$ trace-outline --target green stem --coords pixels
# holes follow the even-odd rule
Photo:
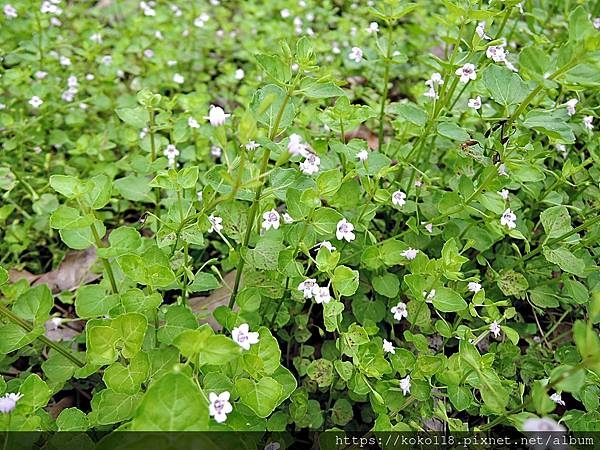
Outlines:
[[[53,349],[67,358],[79,367],[84,367],[85,363],[81,361],[61,346],[47,338],[46,336],[40,334],[37,338],[45,345]],[[33,326],[29,323],[16,315],[8,308],[4,305],[0,304],[0,313],[12,322],[21,327],[28,332],[33,331]]]
[[[265,183],[265,178],[262,178],[260,183],[256,191],[255,196],[248,214],[247,227],[242,244],[242,249],[247,249],[256,217],[259,207],[260,199]],[[273,141],[277,135],[279,130],[279,125],[283,116],[283,114],[295,88],[297,78],[288,89],[274,122],[269,135],[269,140]],[[229,304],[229,308],[233,308],[237,294],[239,290],[241,278],[245,263],[244,257],[240,254],[240,259],[238,263],[234,285]],[[259,179],[267,171],[270,154],[270,148],[264,148],[264,152],[259,171]]]
[[[393,28],[391,24],[388,23],[387,26],[388,33],[387,40],[387,49],[385,61],[384,78],[383,82],[384,86],[381,101],[379,120],[378,148],[381,153],[384,137],[384,126],[385,106],[388,95],[389,85],[389,76],[391,64],[390,65],[391,51],[391,41]]]
[[[104,258],[101,258],[104,268],[108,276],[111,286],[113,293],[118,293],[118,290],[113,271],[111,266],[108,260]],[[97,248],[102,248],[104,246],[95,226],[95,223],[92,223],[90,226]]]

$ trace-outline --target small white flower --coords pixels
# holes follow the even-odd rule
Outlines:
[[[523,431],[528,432],[554,432],[558,431],[563,432],[567,429],[553,419],[548,417],[543,418],[530,418],[524,421],[523,426]]]
[[[595,17],[592,22],[595,29],[600,29],[600,17]]]
[[[16,406],[17,402],[24,396],[19,393],[8,393],[1,397],[0,398],[0,413],[9,413],[13,411]]]
[[[367,28],[366,29],[367,33],[371,34],[376,32],[379,31],[379,26],[377,22],[371,22]]]
[[[498,338],[500,334],[501,330],[501,328],[497,322],[495,321],[493,321],[490,325],[489,327],[490,331],[494,336],[496,338]]]
[[[175,60],[168,60],[167,63],[168,66],[171,67],[177,65],[177,61]]]
[[[556,392],[550,396],[550,399],[554,402],[560,405],[565,406],[565,402],[563,401],[560,393]]]
[[[332,245],[330,241],[323,241],[319,243],[314,247],[323,248],[321,247],[327,248],[330,252],[334,252],[336,249],[336,247]]]
[[[407,375],[406,377],[400,380],[400,387],[403,391],[403,395],[406,395],[410,393],[411,384],[411,380],[410,375]]]
[[[221,423],[225,422],[227,418],[227,414],[231,413],[233,409],[231,404],[229,403],[230,395],[229,391],[225,391],[220,394],[217,394],[213,392],[209,392],[209,399],[210,403],[209,408],[209,415],[214,418],[216,422]]]
[[[506,226],[510,229],[512,229],[516,228],[516,223],[515,223],[517,218],[515,214],[512,212],[510,208],[507,208],[502,215],[500,221],[501,225]]]
[[[396,306],[392,307],[390,311],[394,314],[394,319],[399,321],[403,318],[407,318],[408,316],[407,305],[403,302],[399,302]]]
[[[159,40],[163,40],[164,38],[164,37],[160,30],[156,30],[154,34],[155,38]]]
[[[340,49],[338,44],[336,43],[338,42],[333,42],[332,45],[332,53],[336,54],[340,54],[341,53],[341,49]]]
[[[491,40],[492,38],[485,33],[486,21],[483,21],[479,22],[476,28],[476,32],[478,36],[482,39]]]
[[[142,9],[145,16],[149,16],[151,17],[156,15],[156,13],[154,9],[144,1],[141,1],[139,4],[140,8]]]
[[[504,200],[508,200],[509,196],[509,191],[506,189],[502,189],[502,190],[497,192]]]
[[[330,293],[328,287],[318,287],[315,292],[314,296],[316,304],[329,303],[331,299]]]
[[[68,87],[73,88],[77,87],[78,85],[78,81],[76,76],[72,75],[70,76],[69,76],[67,81]]]
[[[288,150],[291,154],[295,156],[300,155],[305,157],[308,155],[307,144],[302,143],[302,139],[300,135],[294,133],[289,136]]]
[[[383,351],[386,353],[390,353],[395,354],[395,349],[393,343],[384,339],[383,342]]]
[[[320,158],[313,153],[309,153],[306,157],[305,161],[301,162],[299,165],[300,170],[305,174],[310,175],[318,172],[320,164]]]
[[[368,159],[369,155],[368,151],[366,150],[362,150],[356,154],[357,158],[357,159],[362,162],[366,161]]]
[[[430,87],[423,95],[430,98],[437,99],[439,98],[439,96],[435,90],[435,88],[434,87]]]
[[[6,109],[6,104],[2,103],[0,103],[0,110],[2,110]]]
[[[63,66],[70,66],[71,64],[71,59],[65,56],[60,56],[59,61],[59,63]]]
[[[200,126],[196,119],[192,117],[189,117],[188,120],[188,126],[191,128],[199,128]]]
[[[289,9],[285,8],[287,9],[282,9],[280,12],[281,17],[285,19],[286,18],[290,17],[291,13]]]
[[[578,102],[578,99],[574,98],[569,100],[566,103],[567,112],[569,116],[573,116],[576,112],[576,106]]]
[[[500,176],[504,176],[508,177],[508,173],[505,164],[500,164],[498,167],[498,173]]]
[[[145,49],[143,53],[146,58],[150,59],[154,57],[154,51],[151,49]]]
[[[233,340],[245,350],[249,350],[251,345],[255,344],[259,342],[259,332],[249,332],[249,324],[245,323],[237,327],[232,330],[232,336]]]
[[[262,226],[265,230],[269,230],[271,228],[278,229],[280,225],[280,217],[278,212],[274,209],[263,213],[263,222]]]
[[[102,64],[107,65],[111,65],[112,63],[112,56],[110,55],[106,55],[101,58],[101,60]]]
[[[593,130],[594,127],[593,127],[592,123],[594,118],[592,117],[594,116],[585,116],[583,119],[583,121],[584,127],[588,129],[589,130]]]
[[[408,249],[402,252],[400,254],[409,260],[414,260],[419,252],[419,250],[411,248],[408,248]]]
[[[180,153],[178,149],[173,144],[169,144],[166,148],[163,153],[169,160],[175,159]]]
[[[39,97],[37,96],[33,96],[28,102],[32,107],[37,109],[37,108],[43,104],[43,100]]]
[[[221,126],[225,124],[227,118],[231,116],[231,114],[226,114],[220,106],[210,105],[209,115],[204,117],[205,120],[208,120],[213,127]]]
[[[208,230],[209,233],[214,232],[212,231],[219,233],[223,228],[222,221],[224,220],[220,217],[212,214],[208,217],[208,219],[211,225],[209,229]]]
[[[435,85],[440,85],[444,84],[444,81],[441,74],[437,72],[434,72],[431,76],[425,83],[427,85],[431,87]]]
[[[286,212],[282,214],[282,216],[284,223],[289,224],[293,223],[293,218]]]
[[[102,41],[103,39],[101,34],[97,32],[97,33],[92,34],[89,39],[93,42],[98,43],[102,43]]]
[[[469,282],[467,287],[470,292],[477,293],[481,290],[482,287],[480,283],[476,282]]]
[[[425,225],[425,229],[430,233],[434,232],[433,231],[433,225],[432,223],[428,223]]]
[[[476,71],[476,66],[470,63],[466,63],[460,68],[455,71],[455,74],[459,76],[462,83],[467,83],[471,80],[475,80],[477,78]]]
[[[35,77],[38,79],[43,79],[47,76],[47,72],[39,70],[41,71],[35,71]]]
[[[436,290],[434,289],[430,290],[432,291],[426,292],[428,291],[423,291],[423,297],[427,299],[425,300],[431,300],[435,297],[436,293]]]
[[[353,232],[354,226],[344,218],[337,223],[336,230],[336,236],[338,240],[347,240],[345,241],[350,242],[355,239],[355,235]]]
[[[489,46],[486,50],[486,56],[496,62],[506,62],[506,52],[504,46],[500,45],[496,46]]]
[[[246,150],[251,151],[253,151],[259,148],[260,146],[260,144],[256,143],[253,139],[246,144],[245,145]]]
[[[235,71],[235,72],[234,76],[236,80],[241,80],[245,77],[245,73],[243,69],[239,68]]]
[[[315,279],[307,279],[300,283],[299,284],[297,290],[302,291],[305,299],[312,298],[316,293],[319,288],[317,284]]]
[[[348,55],[348,58],[358,63],[362,60],[363,56],[363,54],[362,50],[358,47],[352,47],[351,51]]]
[[[482,97],[478,96],[476,98],[468,100],[468,107],[473,109],[478,110],[480,109],[482,105],[481,98]]]
[[[392,204],[396,206],[401,207],[406,203],[406,195],[407,194],[402,191],[398,190],[393,193],[391,198],[392,202]]]
[[[204,13],[201,14],[201,15],[195,18],[194,22],[194,26],[195,26],[199,28],[203,28],[204,27],[206,22],[210,19],[210,16],[208,14]]]
[[[178,84],[183,84],[184,82],[184,78],[181,74],[177,73],[176,72],[173,76],[173,81]]]
[[[203,193],[202,191],[198,191],[197,194],[197,200],[200,202],[204,201],[203,200]]]
[[[86,80],[91,81],[95,79],[95,76],[93,74],[89,73],[85,76]]]
[[[11,5],[9,4],[5,4],[7,5],[4,5],[3,11],[6,17],[10,19],[15,18],[19,17],[18,16],[17,10]]]

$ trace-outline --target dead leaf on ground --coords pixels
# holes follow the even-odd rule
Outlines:
[[[67,253],[65,257],[57,269],[40,275],[34,275],[27,271],[19,271],[11,270],[9,273],[9,278],[12,283],[24,278],[34,285],[45,284],[55,293],[73,290],[79,287],[80,285],[89,283],[99,278],[101,274],[92,273],[91,268],[97,259],[95,247],[92,247],[86,250]]]
[[[345,138],[346,142],[352,139],[356,138],[365,140],[371,150],[376,150],[379,146],[379,141],[377,135],[371,130],[362,124],[361,126],[354,130],[345,133]]]
[[[223,277],[226,283],[227,284],[213,291],[209,296],[201,297],[192,297],[188,299],[188,304],[194,313],[198,315],[201,323],[208,323],[215,331],[219,331],[222,327],[214,318],[212,314],[214,310],[220,306],[227,306],[231,296],[231,289],[233,286],[235,281],[236,271],[231,271]],[[234,310],[237,310],[237,306],[234,306]]]

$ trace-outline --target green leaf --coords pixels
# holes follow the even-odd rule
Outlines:
[[[116,360],[117,356],[116,344],[119,338],[119,333],[115,328],[105,325],[96,325],[90,326],[90,322],[88,322],[86,336],[86,345],[87,349],[86,356],[89,364],[101,366],[111,364]]]
[[[243,378],[236,380],[236,388],[240,396],[240,402],[247,406],[258,415],[258,417],[264,418],[270,415],[277,406],[283,391],[283,386],[274,379],[270,377],[263,377],[258,382],[254,382],[248,379]]]
[[[514,105],[519,103],[525,99],[529,91],[527,84],[517,74],[506,68],[500,65],[492,64],[483,71],[482,80],[484,85],[488,91],[490,96],[497,102],[505,106]]]
[[[133,395],[139,392],[141,386],[146,380],[149,374],[150,364],[147,353],[139,353],[131,359],[130,364],[126,366],[118,362],[114,363],[104,370],[103,380],[108,388],[118,393]]]
[[[54,305],[51,291],[46,284],[42,284],[28,290],[18,297],[13,307],[13,313],[20,317],[37,325],[42,324],[47,320],[51,310]]]
[[[470,139],[470,135],[462,128],[453,122],[443,122],[438,125],[437,130],[438,134],[449,139],[464,142]]]
[[[138,129],[142,129],[146,127],[149,119],[149,115],[146,109],[140,106],[139,107],[129,108],[120,108],[115,110],[115,111],[120,119],[127,124],[132,126]]]
[[[526,127],[543,133],[558,143],[567,144],[575,142],[575,136],[572,129],[567,122],[569,116],[564,108],[549,112],[548,110],[536,109],[528,112],[524,119],[523,124]]]
[[[558,265],[563,271],[583,277],[585,272],[586,265],[584,260],[578,258],[572,253],[564,247],[560,247],[553,249],[544,246],[543,250],[543,254],[547,261]]]
[[[572,231],[571,218],[568,210],[565,206],[559,205],[548,208],[540,214],[540,219],[548,238],[555,238]]]
[[[142,176],[130,175],[123,178],[118,179],[113,182],[115,188],[124,199],[140,202],[153,202],[154,200],[150,195],[151,189],[149,177]]]
[[[280,87],[276,85],[270,84],[258,90],[255,94],[251,102],[250,107],[257,115],[258,121],[267,127],[274,126],[276,119],[281,108],[283,107],[283,112],[280,116],[279,129],[287,128],[291,124],[295,114],[295,108],[293,103],[288,101],[284,107],[284,102],[286,97],[286,92]]]
[[[46,382],[41,379],[37,374],[30,374],[20,386],[19,391],[23,396],[17,405],[18,410],[24,409],[31,412],[46,406],[52,395],[52,391],[49,387]]]
[[[396,275],[389,273],[385,273],[385,274],[374,277],[372,281],[374,290],[380,294],[390,298],[394,298],[398,296],[399,290],[399,285],[400,285],[398,277]]]
[[[226,364],[231,361],[239,357],[242,353],[242,348],[230,338],[223,335],[214,335],[207,338],[202,349],[199,353],[199,364],[220,365]]]
[[[112,192],[111,185],[112,187],[112,181],[107,175],[102,174],[92,177],[88,182],[89,187],[83,198],[84,202],[91,208],[97,210],[103,208],[110,200]]]
[[[321,98],[325,98],[336,97],[345,95],[344,90],[339,87],[339,86],[332,82],[313,82],[308,87],[304,88],[301,87],[303,93],[309,98],[317,99]]]
[[[0,286],[6,283],[9,279],[8,273],[1,265],[0,267]]]
[[[85,413],[74,407],[62,409],[62,411],[56,419],[56,424],[58,428],[58,431],[64,432],[87,431],[89,428],[89,421]]]
[[[196,318],[192,311],[187,306],[174,304],[169,306],[165,315],[165,325],[160,328],[158,332],[158,338],[160,342],[167,344],[171,344],[177,336],[185,330],[194,329],[198,327],[198,323]]]
[[[118,331],[119,337],[119,345],[121,348],[121,354],[126,358],[130,359],[140,351],[148,325],[147,318],[143,315],[139,313],[127,313],[120,315],[112,321],[112,327]]]
[[[358,288],[359,284],[359,272],[350,268],[346,266],[337,266],[332,279],[332,283],[334,287],[341,295],[346,296],[350,296],[354,294]]]
[[[324,324],[327,331],[331,332],[340,330],[338,327],[341,322],[342,318],[342,313],[344,309],[344,304],[336,300],[332,300],[328,303],[323,303],[323,314]]]
[[[445,312],[456,312],[464,310],[467,308],[467,304],[463,298],[455,291],[449,288],[443,287],[436,290],[436,294],[432,300],[433,305],[438,311]]]
[[[135,410],[140,399],[139,395],[132,395],[115,392],[109,389],[104,389],[93,396],[91,404],[92,408],[92,412],[88,416],[93,425],[109,425],[121,422],[131,418]]]
[[[205,396],[200,389],[188,376],[181,373],[172,373],[164,376],[152,384],[142,399],[131,423],[131,429],[135,431],[203,431],[208,429],[208,405]]]
[[[222,285],[213,274],[209,273],[198,272],[195,276],[193,281],[188,287],[188,292],[204,292],[213,290],[218,288]]]
[[[104,258],[110,258],[120,256],[129,253],[134,252],[140,248],[142,244],[142,240],[140,235],[136,228],[124,226],[116,229],[111,232],[108,239],[110,247],[97,249],[98,256]]]
[[[526,292],[529,286],[527,279],[520,273],[516,272],[512,270],[509,270],[501,274],[502,275],[496,280],[498,286],[503,293],[508,296],[510,295],[520,297]]]
[[[275,81],[281,84],[285,84],[290,80],[292,73],[290,65],[281,60],[281,57],[263,54],[257,54],[255,57],[260,67],[265,71],[267,75]]]
[[[316,232],[319,237],[327,238],[334,234],[336,230],[337,224],[343,217],[340,213],[331,208],[318,208],[314,213],[312,222]]]
[[[278,343],[269,330],[269,329],[263,326],[258,329],[259,337],[259,342],[251,346],[250,350],[245,352],[244,356],[247,354],[257,356],[263,364],[262,370],[265,374],[270,375],[280,367],[281,351]]]
[[[61,204],[52,214],[50,217],[50,226],[55,229],[75,229],[89,227],[93,222],[93,218],[91,215],[81,216],[79,210]]]
[[[107,316],[112,308],[116,306],[120,303],[118,295],[107,295],[104,286],[96,284],[96,285],[81,286],[77,291],[75,301],[75,307],[78,317],[85,319],[90,318],[97,318]]]
[[[56,191],[68,198],[71,199],[81,195],[87,191],[83,183],[77,178],[72,176],[64,175],[52,175],[49,180],[51,187]]]

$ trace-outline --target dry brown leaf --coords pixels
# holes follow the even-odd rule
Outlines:
[[[366,141],[370,149],[373,150],[377,149],[379,146],[379,141],[377,135],[367,127],[363,125],[354,130],[345,133],[345,140],[348,141],[354,138],[362,139]]]
[[[188,304],[194,313],[198,315],[201,323],[208,323],[215,331],[219,331],[222,327],[214,318],[212,314],[215,309],[220,306],[227,306],[231,296],[231,289],[235,281],[236,271],[231,271],[223,277],[226,283],[227,284],[213,291],[209,296],[201,297],[193,297],[188,299]]]

